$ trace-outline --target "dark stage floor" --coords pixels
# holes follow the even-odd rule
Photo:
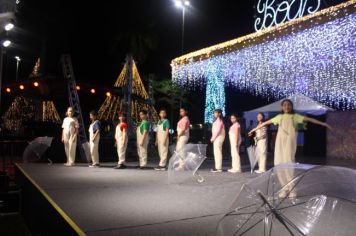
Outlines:
[[[65,167],[60,164],[49,165],[45,164],[19,164],[20,168],[42,189],[47,193],[50,197],[78,226],[82,230],[88,235],[215,235],[216,226],[218,221],[231,205],[243,183],[257,175],[247,172],[240,174],[232,174],[225,172],[218,174],[210,173],[209,168],[204,168],[199,172],[205,177],[206,181],[200,184],[193,181],[178,185],[169,185],[167,179],[167,171],[162,171],[129,169],[121,170],[116,170],[111,167],[115,164],[105,164],[100,168],[89,168],[85,165],[79,165],[75,167]]]

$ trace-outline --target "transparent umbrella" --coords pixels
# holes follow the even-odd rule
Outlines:
[[[168,167],[168,183],[181,183],[187,180],[192,178],[199,182],[203,182],[204,178],[200,175],[199,176],[198,170],[201,165],[206,158],[206,150],[207,144],[186,144],[183,149],[178,152],[174,150],[174,153],[170,159]]]
[[[257,159],[256,146],[254,145],[247,147],[247,152],[250,163],[251,168],[251,172],[252,174],[257,163]]]
[[[242,188],[228,213],[222,219],[219,223],[217,230],[217,235],[321,235],[337,235],[339,236],[354,235],[356,231],[356,225],[353,218],[356,214],[356,171],[351,169],[339,167],[327,166],[318,166],[295,164],[278,166],[245,184]]]
[[[38,137],[31,141],[30,141],[28,145],[25,149],[23,153],[23,161],[25,162],[29,162],[38,161],[49,147],[50,147],[53,139],[53,137],[49,137],[45,136],[46,137]]]

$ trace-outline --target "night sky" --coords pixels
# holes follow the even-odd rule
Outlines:
[[[148,38],[152,47],[144,54],[145,58],[136,58],[140,73],[143,77],[151,73],[155,74],[161,78],[171,78],[170,61],[181,54],[181,10],[176,8],[173,0],[145,0],[111,1],[35,0],[22,0],[17,15],[17,29],[12,36],[16,47],[8,52],[8,58],[6,62],[8,67],[6,82],[12,82],[14,77],[15,61],[11,59],[15,55],[19,55],[23,60],[20,67],[20,77],[26,77],[31,71],[37,57],[45,54],[44,72],[48,74],[57,74],[61,72],[59,64],[60,55],[64,53],[71,53],[77,81],[108,86],[113,84],[121,70],[128,49],[125,39],[128,35],[140,36]],[[186,12],[185,43],[185,53],[196,50],[254,32],[253,26],[256,0],[191,0],[192,7]],[[227,90],[227,110],[240,112],[268,103],[265,99],[249,95],[243,92]],[[340,0],[323,1],[323,7],[337,4]],[[192,106],[201,107],[204,101],[199,94],[200,99]],[[201,119],[203,114],[196,116],[197,121]]]

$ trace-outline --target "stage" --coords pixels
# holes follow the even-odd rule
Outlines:
[[[88,168],[85,164],[80,164],[74,167],[66,167],[61,164],[45,164],[17,164],[17,179],[23,189],[23,215],[33,233],[40,235],[158,235],[215,235],[216,226],[219,220],[231,205],[243,183],[257,176],[256,174],[250,174],[248,170],[241,174],[219,173],[211,173],[208,167],[202,167],[201,174],[206,180],[200,184],[192,180],[179,185],[168,185],[167,171],[137,170],[132,167],[124,170],[116,170],[112,168],[115,164],[105,164],[100,168]],[[212,163],[208,162],[204,165],[211,167]]]

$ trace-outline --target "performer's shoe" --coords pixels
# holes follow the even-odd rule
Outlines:
[[[65,163],[64,166],[69,167],[75,166],[75,164],[74,163],[70,164],[71,163]]]
[[[220,169],[221,170],[217,169],[213,168],[215,169],[211,169],[211,172],[216,173],[221,173],[223,171]]]
[[[100,167],[100,164],[92,164],[88,166],[91,168],[96,168]]]
[[[115,167],[113,168],[116,169],[123,169],[127,168],[126,165],[122,164],[120,164]]]
[[[165,171],[166,169],[165,165],[164,167],[160,166],[158,166],[154,168],[154,170],[161,171]]]
[[[235,173],[233,174],[237,173],[241,173],[241,170],[228,169],[229,174],[230,173]]]

